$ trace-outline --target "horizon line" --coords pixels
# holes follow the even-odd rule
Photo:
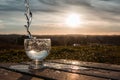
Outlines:
[[[33,34],[33,36],[48,36],[46,35],[51,36],[49,35],[53,36],[51,35],[55,36],[53,35],[59,35],[57,36],[62,35],[75,35],[88,36],[120,36],[120,34]],[[25,35],[28,36],[25,34],[13,34],[15,33],[11,34],[6,34],[8,33],[4,34],[0,34],[1,35]]]

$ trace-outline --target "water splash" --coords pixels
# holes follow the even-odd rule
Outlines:
[[[27,24],[23,26],[27,27],[26,28],[29,38],[33,38],[29,30],[32,20],[32,13],[30,9],[30,7],[29,0],[25,0],[24,4],[25,3],[26,10],[25,11],[25,15],[27,22]]]

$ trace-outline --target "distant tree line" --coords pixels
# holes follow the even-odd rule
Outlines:
[[[70,46],[74,44],[85,45],[93,44],[97,44],[112,45],[116,45],[120,46],[120,37],[119,35],[105,36],[106,35],[101,36],[87,35],[45,35],[37,36],[39,35],[34,35],[35,37],[40,38],[50,38],[52,42],[52,46]],[[19,45],[23,45],[24,43],[24,39],[28,38],[27,36],[23,35],[0,35],[0,44],[10,44]]]

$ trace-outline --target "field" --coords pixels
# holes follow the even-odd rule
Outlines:
[[[102,38],[99,38],[101,40],[96,40],[96,38],[91,40],[92,42],[93,40],[96,43],[91,43],[90,40],[91,38],[91,37],[89,38],[87,37],[87,40],[86,40],[82,38],[81,37],[80,43],[78,39],[79,45],[77,46],[73,46],[70,42],[73,40],[70,40],[74,38],[67,37],[68,41],[64,38],[66,40],[59,40],[62,39],[58,37],[56,38],[52,38],[52,47],[51,51],[49,55],[46,59],[48,60],[55,59],[64,59],[77,60],[81,61],[96,62],[103,63],[116,64],[120,65],[120,45],[118,38],[120,37],[113,39],[111,37],[110,41],[102,41],[106,39]],[[22,39],[19,37],[16,38],[12,37],[12,40],[10,35],[10,37],[5,37],[1,36],[4,38],[0,38],[1,39],[0,46],[0,62],[17,62],[30,61],[30,60],[26,55],[24,49],[23,40],[25,39]],[[64,41],[65,44],[62,44],[64,43],[60,41]],[[112,43],[110,44],[105,44],[107,43]],[[11,41],[10,42],[7,40],[11,40]],[[85,42],[89,42],[89,43],[85,44],[87,43]],[[107,38],[106,40],[108,40]],[[16,40],[17,39],[19,40]],[[111,41],[113,42],[110,42]],[[98,39],[98,37],[97,38]]]
[[[66,46],[56,46],[52,47],[51,52],[47,58],[46,58],[47,60],[54,59],[65,59],[78,60],[83,61],[94,62],[105,63],[116,64],[120,64],[120,46],[110,46],[101,45],[97,46],[82,46],[76,47],[70,46],[64,47]],[[17,62],[30,61],[30,60],[26,55],[24,49],[4,49],[0,50],[0,62]]]

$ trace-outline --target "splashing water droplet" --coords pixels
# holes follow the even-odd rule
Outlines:
[[[30,9],[29,0],[25,0],[25,4],[26,10],[25,11],[25,15],[27,22],[27,24],[23,26],[27,27],[26,28],[26,30],[28,34],[29,38],[33,38],[29,30],[32,20],[32,13]]]

